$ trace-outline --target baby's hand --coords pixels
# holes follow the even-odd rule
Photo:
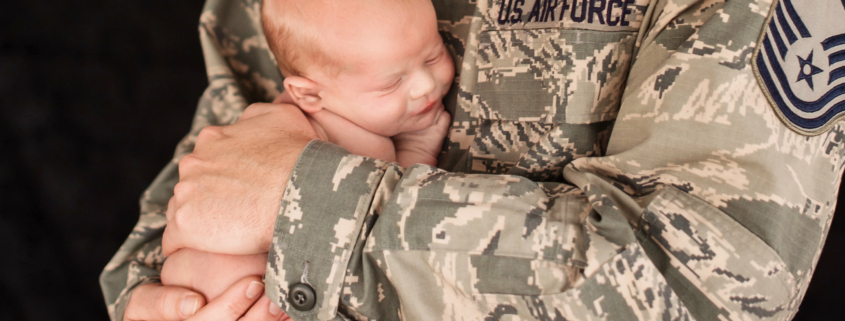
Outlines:
[[[263,276],[266,267],[267,253],[251,255],[229,255],[205,252],[187,248],[182,248],[167,258],[161,272],[161,284],[179,286],[191,289],[205,296],[206,300],[209,302],[221,294],[230,286],[240,279],[250,275]]]
[[[435,166],[437,165],[437,157],[440,152],[445,137],[449,129],[451,121],[451,117],[445,110],[441,110],[436,117],[434,124],[420,131],[402,133],[392,137],[396,152],[396,160],[404,167],[408,167],[414,164],[419,163]]]

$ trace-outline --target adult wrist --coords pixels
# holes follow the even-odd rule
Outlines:
[[[368,214],[373,196],[388,166],[388,162],[351,154],[339,146],[322,141],[312,141],[303,151],[294,167],[284,193],[274,229],[274,236],[268,257],[268,265],[265,275],[266,293],[270,299],[294,318],[332,319],[335,314],[346,268],[353,249],[359,238],[363,223]],[[312,291],[313,306],[302,311],[294,309],[288,297],[292,291],[304,291]],[[310,305],[297,304],[299,308]]]

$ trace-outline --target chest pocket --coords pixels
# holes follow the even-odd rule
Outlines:
[[[636,34],[629,32],[612,32],[542,28],[486,31],[480,35],[477,56],[478,78],[475,90],[477,101],[477,118],[484,120],[527,121],[545,123],[587,124],[615,119],[628,69]]]
[[[481,0],[482,26],[476,54],[477,81],[474,91],[478,118],[484,120],[530,121],[545,123],[587,124],[615,119],[629,68],[639,27],[644,19],[650,0]]]
[[[473,83],[469,86],[472,96],[472,117],[478,120],[478,127],[469,150],[469,165],[473,172],[506,173],[518,162],[528,169],[537,168],[543,170],[562,166],[561,161],[540,157],[544,164],[533,164],[526,157],[539,142],[548,141],[550,133],[563,134],[553,140],[560,143],[568,141],[576,144],[550,144],[568,149],[563,153],[551,151],[553,155],[566,154],[568,159],[592,155],[601,148],[594,146],[576,146],[579,141],[598,141],[596,137],[582,137],[586,135],[602,133],[605,125],[616,118],[640,25],[650,0],[479,0],[481,24],[476,51],[466,53],[473,55],[472,73]],[[561,126],[568,126],[566,132],[552,131]]]

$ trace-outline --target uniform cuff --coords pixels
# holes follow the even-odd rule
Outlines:
[[[268,263],[265,276],[266,292],[269,298],[295,319],[333,319],[336,313],[346,268],[355,245],[358,240],[375,192],[388,164],[383,161],[351,154],[344,149],[333,144],[314,140],[304,149],[297,162],[287,183],[274,229],[274,236],[268,257]]]
[[[160,278],[156,277],[148,278],[149,277],[144,277],[132,284],[127,285],[127,286],[118,297],[116,301],[112,304],[107,304],[107,308],[112,321],[122,321],[128,304],[135,289],[139,286],[154,283],[161,283]]]

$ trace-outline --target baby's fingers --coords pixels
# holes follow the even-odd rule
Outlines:
[[[446,128],[447,130],[451,123],[451,116],[447,111],[443,110],[442,109],[436,117],[435,124],[436,128],[445,130]]]

